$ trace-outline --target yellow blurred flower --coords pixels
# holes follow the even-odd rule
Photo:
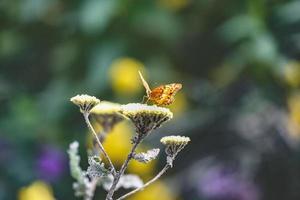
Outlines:
[[[159,5],[161,5],[161,6],[171,10],[173,11],[177,11],[182,9],[188,6],[190,2],[190,0],[158,0]]]
[[[31,186],[21,188],[18,194],[18,200],[55,200],[51,187],[49,185],[42,181],[35,181],[35,182],[30,185]]]
[[[128,200],[159,200],[157,199],[166,200],[174,200],[175,198],[174,193],[171,192],[165,184],[161,181],[157,181],[148,187],[144,190],[139,192],[128,198]]]
[[[126,158],[131,148],[131,139],[133,131],[131,127],[126,122],[122,122],[118,124],[117,124],[113,130],[108,134],[105,140],[103,145],[105,149],[110,157],[113,163],[118,166],[121,166],[123,162]]]
[[[141,91],[142,87],[138,72],[139,71],[143,72],[145,67],[144,66],[141,62],[135,59],[131,58],[120,58],[112,63],[110,70],[110,78],[113,90],[119,95],[125,96],[129,96],[137,93]]]
[[[284,66],[283,73],[284,78],[287,83],[288,84],[292,87],[299,87],[300,85],[300,63],[295,61],[293,61]]]
[[[181,114],[185,112],[188,106],[188,102],[186,96],[184,92],[179,92],[175,97],[175,101],[169,106],[170,110],[174,113],[174,117],[178,117]]]
[[[295,139],[300,139],[300,93],[299,93],[291,95],[288,99],[288,105],[289,111],[288,124],[287,124],[289,132],[291,137]]]

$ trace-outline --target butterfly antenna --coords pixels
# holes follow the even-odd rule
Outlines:
[[[147,95],[148,97],[150,95],[151,91],[151,90],[148,84],[144,78],[141,72],[139,70],[138,72],[140,77],[144,87],[145,87]]]

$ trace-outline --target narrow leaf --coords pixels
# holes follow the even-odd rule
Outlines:
[[[134,159],[140,162],[147,163],[155,159],[158,155],[160,151],[160,149],[153,149],[149,150],[146,152],[139,153],[134,155]]]

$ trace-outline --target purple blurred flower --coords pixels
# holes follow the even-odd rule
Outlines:
[[[42,147],[38,156],[36,164],[37,170],[39,177],[47,181],[48,181],[52,182],[57,180],[65,171],[67,167],[67,159],[65,153],[60,150],[57,147],[48,145]]]
[[[199,185],[199,190],[200,194],[211,199],[234,200],[259,200],[259,195],[258,188],[251,182],[241,177],[237,172],[219,167],[214,167],[216,168],[209,169],[203,176],[200,180]]]

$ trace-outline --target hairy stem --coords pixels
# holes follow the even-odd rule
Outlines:
[[[120,170],[115,177],[112,185],[106,197],[106,200],[112,200],[113,195],[116,189],[116,187],[121,177],[124,173],[126,169],[128,166],[129,162],[133,157],[134,154],[137,147],[141,141],[143,139],[138,139],[134,144],[130,152],[127,157],[127,158],[123,164]]]
[[[108,155],[105,150],[101,142],[100,141],[98,136],[90,122],[89,118],[89,114],[88,113],[84,113],[84,118],[86,123],[88,127],[91,131],[95,137],[98,144],[104,156],[108,161],[111,169],[112,169],[113,176],[117,175],[116,174],[116,171],[114,166]]]
[[[97,138],[93,138],[93,149],[92,149],[94,153],[93,155],[99,155],[101,152],[99,146],[98,148],[98,143],[96,139]],[[103,130],[99,132],[98,131],[97,135],[101,143],[103,143],[105,141],[107,133],[107,132]]]
[[[153,178],[146,183],[141,187],[137,188],[134,190],[128,193],[117,199],[118,200],[122,200],[134,194],[139,191],[143,190],[144,189],[148,186],[153,183],[157,180],[171,167],[170,164],[167,163],[163,169]]]

